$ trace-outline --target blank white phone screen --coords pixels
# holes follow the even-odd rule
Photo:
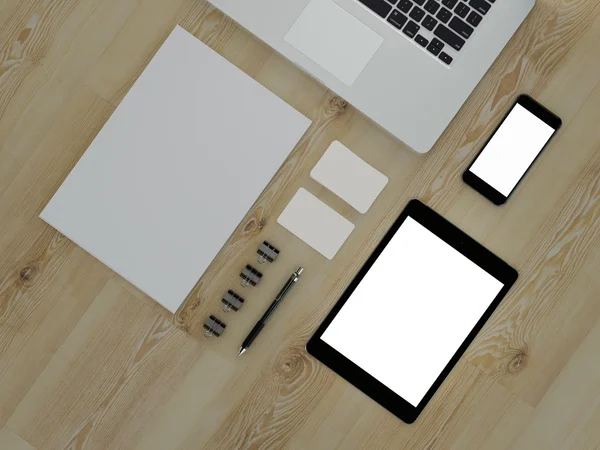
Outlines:
[[[517,103],[513,109],[469,170],[507,198],[553,134],[555,130],[535,115]]]
[[[450,246],[412,218],[408,217],[323,334],[322,340],[411,404],[417,406],[503,287],[501,282]]]

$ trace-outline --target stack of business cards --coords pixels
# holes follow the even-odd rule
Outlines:
[[[388,182],[388,178],[362,160],[341,143],[335,140],[311,172],[311,177],[337,195],[361,213],[366,213]],[[333,259],[353,230],[355,225],[304,189],[300,189],[287,206],[278,219],[279,223],[313,248],[329,259]]]

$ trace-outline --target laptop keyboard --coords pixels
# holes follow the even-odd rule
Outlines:
[[[493,5],[496,0],[357,0],[383,19],[390,25],[401,31],[406,37],[412,40],[430,54],[444,64],[450,66],[473,34]]]

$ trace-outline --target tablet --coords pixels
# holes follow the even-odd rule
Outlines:
[[[407,206],[307,344],[308,352],[402,420],[408,423],[414,422],[517,279],[518,272],[421,202],[413,200]]]

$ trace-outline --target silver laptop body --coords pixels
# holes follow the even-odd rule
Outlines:
[[[245,28],[306,71],[417,152],[424,153],[430,150],[512,36],[534,6],[534,0],[211,0],[209,1]]]

